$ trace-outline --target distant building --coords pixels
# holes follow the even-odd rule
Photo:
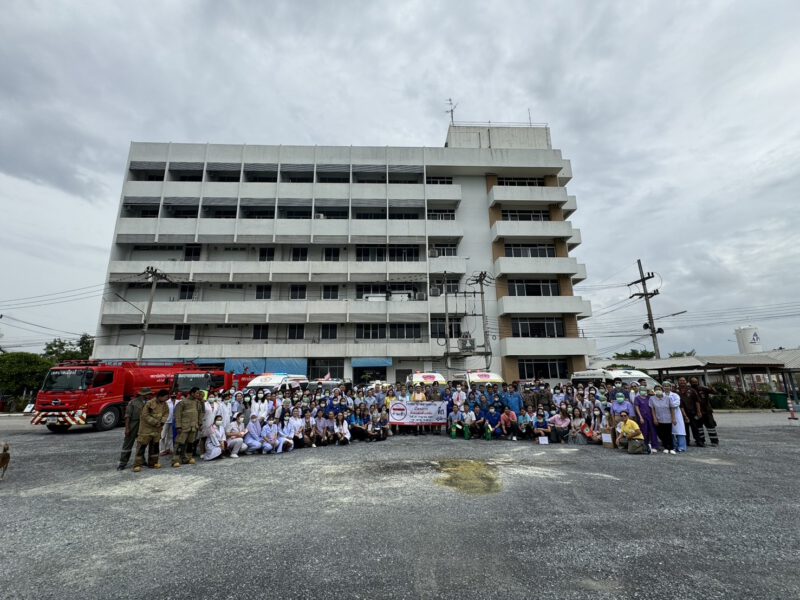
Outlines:
[[[572,177],[570,164],[551,145],[547,126],[457,126],[450,126],[445,147],[342,147],[131,143],[108,272],[109,290],[101,309],[94,357],[108,359],[135,358],[150,286],[139,274],[151,265],[169,276],[171,282],[159,282],[144,351],[144,359],[191,359],[235,370],[305,372],[311,377],[373,377],[398,381],[414,370],[446,371],[445,294],[449,311],[451,367],[455,370],[484,367],[484,357],[460,352],[457,337],[471,335],[479,353],[484,342],[478,287],[468,285],[468,278],[484,270],[494,279],[485,296],[492,370],[501,372],[506,380],[525,378],[566,379],[571,371],[584,369],[595,342],[582,337],[578,321],[592,313],[589,302],[573,295],[573,284],[586,278],[586,268],[568,254],[582,238],[568,220],[577,204],[565,187]]]

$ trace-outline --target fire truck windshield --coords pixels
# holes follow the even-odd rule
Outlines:
[[[194,387],[196,387],[204,391],[209,389],[210,385],[210,375],[206,373],[192,374],[184,373],[180,373],[175,376],[174,381],[173,391],[176,392],[186,393]]]
[[[87,370],[83,369],[55,369],[49,371],[42,386],[42,391],[67,391],[82,390],[86,389],[86,376]]]

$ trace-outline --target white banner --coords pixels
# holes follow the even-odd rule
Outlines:
[[[442,425],[447,423],[447,402],[408,402],[397,400],[390,404],[389,414],[390,424],[395,425]]]

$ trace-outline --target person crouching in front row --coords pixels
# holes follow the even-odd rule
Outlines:
[[[630,454],[641,454],[648,453],[645,449],[644,437],[641,430],[636,422],[629,418],[628,410],[624,410],[617,414],[621,420],[621,428],[616,441],[620,450],[626,451]]]
[[[334,434],[337,445],[345,445],[349,444],[351,437],[348,424],[345,419],[344,414],[340,412],[336,416],[334,424]]]
[[[239,458],[239,452],[246,452],[247,446],[244,442],[244,438],[247,432],[244,422],[244,417],[242,413],[236,413],[226,432],[226,435],[231,458]]]

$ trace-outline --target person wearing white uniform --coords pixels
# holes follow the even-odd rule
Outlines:
[[[173,396],[166,401],[169,412],[168,419],[163,427],[160,442],[160,455],[164,456],[172,454],[174,450],[174,438],[173,434],[174,412],[174,408],[178,401]]]
[[[348,425],[343,412],[339,412],[336,416],[334,424],[334,435],[336,439],[336,443],[339,445],[345,445],[349,444],[351,436]]]
[[[300,415],[300,408],[294,408],[292,411],[292,415],[289,419],[289,423],[292,427],[293,433],[292,441],[295,448],[303,448],[305,445],[304,431],[305,427],[304,421]]]
[[[277,420],[279,424],[278,429],[278,433],[279,439],[282,443],[282,449],[278,449],[278,453],[283,451],[288,452],[294,449],[294,438],[295,430],[290,418],[287,414],[287,410],[283,410],[281,418]]]
[[[262,432],[262,449],[264,453],[274,452],[279,453],[283,451],[284,443],[280,436],[280,429],[275,420],[271,415],[263,427]]]
[[[459,408],[463,405],[467,398],[466,393],[462,389],[461,385],[457,385],[456,390],[452,395],[452,400],[454,405],[458,406]]]
[[[223,426],[226,432],[231,423],[233,414],[235,414],[232,409],[232,397],[230,393],[226,392],[223,395],[223,400],[219,405],[217,414],[223,417]]]
[[[252,454],[261,452],[263,443],[262,444],[263,429],[255,413],[251,413],[250,417],[250,421],[247,426],[244,440],[244,444],[247,448],[247,454]]]
[[[206,441],[205,452],[202,458],[207,461],[210,461],[221,457],[225,448],[225,443],[226,437],[223,425],[223,417],[218,415],[209,429]]]
[[[665,396],[669,397],[671,407],[674,411],[674,416],[672,429],[675,451],[678,453],[686,452],[687,447],[686,426],[682,412],[680,408],[681,404],[680,396],[676,393],[671,391],[673,385],[668,380],[662,383]]]
[[[258,391],[255,398],[252,400],[250,408],[252,414],[256,415],[260,420],[263,416],[263,410],[262,406],[264,397],[263,391]]]
[[[246,451],[248,447],[244,441],[247,431],[244,421],[244,417],[241,413],[237,413],[231,423],[226,430],[227,443],[231,453],[231,458],[238,458],[239,452]]]

